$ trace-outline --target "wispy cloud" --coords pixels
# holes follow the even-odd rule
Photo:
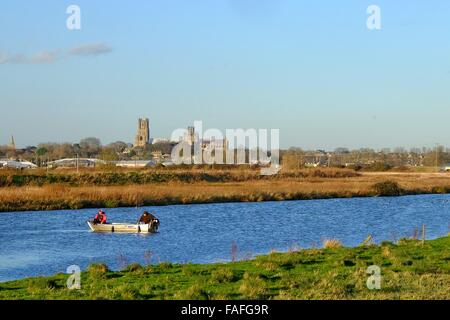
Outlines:
[[[29,58],[29,62],[34,64],[49,63],[56,61],[60,56],[60,54],[56,52],[49,52],[46,51],[42,52],[35,54]]]
[[[87,44],[89,45],[84,45],[72,48],[67,52],[71,55],[80,56],[99,55],[108,53],[112,51],[112,48],[107,45],[103,44]]]
[[[17,63],[27,63],[28,61],[27,57],[22,54],[17,54],[11,55],[7,53],[3,52],[1,53],[0,54],[0,64]]]
[[[2,52],[0,52],[0,64],[3,64],[8,62],[8,55],[6,53]]]
[[[65,50],[49,51],[44,51],[33,54],[28,56],[24,54],[19,53],[13,54],[9,54],[5,52],[0,51],[0,64],[40,64],[51,63],[64,58],[82,56],[96,56],[109,53],[113,50],[111,47],[105,44],[97,43],[99,44],[90,44],[82,45]]]

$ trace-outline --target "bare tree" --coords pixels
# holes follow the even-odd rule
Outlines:
[[[99,154],[101,150],[101,143],[100,139],[93,137],[89,137],[81,140],[79,144],[82,154],[88,157],[91,157]]]

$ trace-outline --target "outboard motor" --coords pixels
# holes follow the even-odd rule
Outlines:
[[[159,219],[153,219],[151,222],[151,228],[153,232],[156,232],[158,230],[160,223]]]

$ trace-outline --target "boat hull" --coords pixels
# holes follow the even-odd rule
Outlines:
[[[153,233],[157,232],[158,228],[158,223],[142,224],[129,224],[123,223],[101,224],[95,224],[91,221],[87,221],[88,225],[92,232],[107,233]]]

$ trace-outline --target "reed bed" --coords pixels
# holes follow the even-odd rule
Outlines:
[[[270,176],[265,176],[261,175],[259,170],[253,169],[241,169],[240,168],[224,170],[216,169],[212,170],[198,169],[173,169],[169,170],[165,169],[153,169],[129,171],[108,171],[100,170],[90,171],[84,170],[79,173],[72,171],[62,171],[54,170],[48,173],[42,170],[33,171],[29,170],[25,172],[8,170],[4,171],[0,170],[0,187],[37,186],[51,185],[88,186],[100,186],[129,185],[154,184],[174,182],[190,183],[203,182],[238,182],[258,180],[264,180],[269,181],[286,179],[287,178],[346,178],[360,176],[357,172],[347,169],[324,168],[318,169],[288,170],[283,171],[276,175]]]
[[[295,178],[289,177],[268,179],[225,182],[208,182],[204,181],[190,182],[173,182],[101,186],[93,185],[73,186],[66,184],[51,184],[40,186],[4,187],[0,189],[0,211],[48,210],[94,208],[105,208],[181,204],[232,202],[249,202],[338,198],[374,196],[392,194],[383,194],[383,185],[389,187],[388,192],[394,184],[399,192],[394,195],[437,193],[450,193],[450,180],[448,175],[444,174],[437,176],[433,175],[401,174],[387,177],[384,175],[364,174],[353,177],[339,178],[309,177]]]

